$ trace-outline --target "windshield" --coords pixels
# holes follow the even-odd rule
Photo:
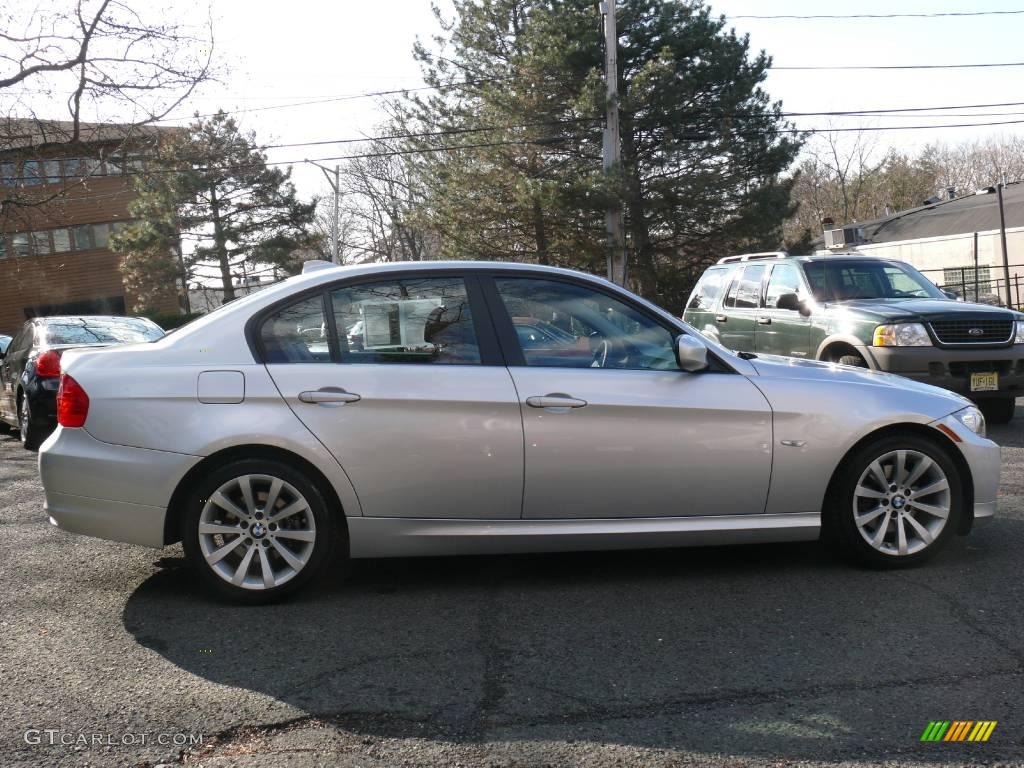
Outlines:
[[[144,319],[124,317],[81,317],[79,318],[57,318],[47,321],[45,325],[45,340],[48,345],[83,344],[113,344],[147,342],[153,341],[164,336],[163,330],[153,323]]]
[[[824,260],[805,263],[803,267],[815,299],[820,302],[835,302],[862,299],[947,298],[938,287],[909,265],[894,262],[861,260]]]

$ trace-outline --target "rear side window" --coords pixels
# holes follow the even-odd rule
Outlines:
[[[748,265],[742,268],[742,273],[732,281],[724,306],[739,308],[755,308],[760,307],[762,278],[766,267],[762,265]]]
[[[360,284],[335,290],[331,294],[335,325],[340,336],[341,363],[392,363],[477,365],[482,362],[465,282],[460,278],[424,277]]]
[[[264,361],[268,364],[301,363],[323,363],[330,362],[329,334],[324,313],[322,294],[318,294],[290,305],[276,312],[265,320],[261,326],[260,337],[264,355]]]
[[[696,310],[708,310],[713,307],[722,290],[725,277],[728,273],[728,269],[717,269],[711,268],[704,273],[693,290],[687,305],[687,309]]]

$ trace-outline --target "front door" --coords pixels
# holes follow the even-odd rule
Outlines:
[[[459,276],[414,277],[342,286],[307,298],[270,315],[261,326],[260,341],[268,371],[294,413],[331,452],[348,475],[359,498],[364,516],[430,518],[520,518],[523,477],[523,435],[519,404],[511,376],[498,355],[480,298],[470,299],[466,280]]]
[[[673,349],[676,331],[655,317],[592,286],[569,281],[499,276],[494,278],[495,319],[507,344],[517,339],[510,326],[527,322],[555,326],[569,339],[535,346],[523,345],[508,354],[523,413],[526,463],[523,518],[603,518],[754,514],[764,512],[771,465],[771,409],[762,394],[745,377],[729,371],[686,373],[678,368]]]

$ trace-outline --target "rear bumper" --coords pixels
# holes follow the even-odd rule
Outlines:
[[[39,455],[39,469],[45,493],[45,509],[52,524],[66,531],[112,540],[155,547],[164,546],[164,521],[170,497],[181,478],[202,457],[104,443],[95,439],[85,430],[59,427],[41,447]]]
[[[1013,345],[1008,347],[989,349],[945,349],[937,347],[864,347],[872,367],[946,389],[976,399],[1015,397],[1024,396],[1024,345]],[[997,372],[999,376],[999,391],[970,392],[970,374],[974,372]]]

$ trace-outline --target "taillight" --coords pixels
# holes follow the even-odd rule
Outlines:
[[[60,354],[58,351],[50,350],[42,353],[36,358],[35,365],[36,375],[42,377],[55,377],[60,375]]]
[[[57,397],[57,419],[59,424],[64,427],[78,428],[83,426],[87,418],[89,406],[89,399],[85,391],[77,381],[67,374],[61,374]]]

